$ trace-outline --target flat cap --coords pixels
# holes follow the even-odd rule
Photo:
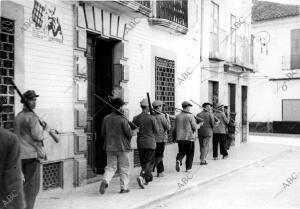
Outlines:
[[[157,107],[158,106],[162,106],[164,103],[163,102],[159,100],[155,100],[154,102],[153,100],[152,106]]]
[[[148,101],[145,97],[140,103],[140,105],[145,107],[149,106],[148,103]]]
[[[23,94],[24,99],[25,98],[26,99],[32,99],[36,97],[39,97],[39,94],[38,96],[34,90],[29,90],[27,91]]]
[[[185,102],[182,102],[182,107],[184,108],[185,107],[192,106],[192,104],[187,101],[183,101]]]
[[[219,103],[216,105],[216,109],[217,107],[218,109],[224,107],[224,105]]]

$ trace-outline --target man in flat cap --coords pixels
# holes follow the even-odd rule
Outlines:
[[[214,127],[213,132],[213,156],[214,160],[217,160],[218,158],[218,149],[220,145],[220,152],[222,156],[223,154],[223,159],[227,157],[228,155],[228,153],[226,147],[226,127],[229,122],[229,120],[226,116],[224,112],[224,105],[220,104],[217,104],[216,109],[214,114],[215,116],[219,121],[219,123]]]
[[[23,187],[21,166],[20,155],[20,144],[17,136],[9,131],[4,129],[0,127],[0,188],[0,208],[11,209],[24,209],[25,205]],[[1,97],[0,104],[0,116],[1,118],[1,113],[3,109],[3,105],[4,101],[3,97]]]
[[[163,102],[158,100],[155,100],[152,104],[154,111],[154,115],[156,119],[158,127],[158,131],[155,136],[156,141],[155,160],[153,171],[154,170],[156,166],[157,172],[157,177],[162,177],[164,176],[163,172],[164,172],[163,158],[163,154],[165,149],[165,144],[168,140],[168,131],[169,131],[171,127],[170,120],[168,114],[163,114],[162,112]]]
[[[198,127],[195,118],[190,112],[190,107],[193,105],[185,100],[182,104],[183,111],[180,114],[176,115],[175,122],[175,127],[174,132],[175,130],[176,141],[178,142],[178,146],[179,150],[177,155],[176,158],[176,171],[179,172],[180,170],[180,165],[182,165],[182,160],[186,155],[186,171],[189,172],[191,171],[193,162],[194,155],[194,151],[195,131],[196,131]]]
[[[103,179],[100,185],[100,189],[99,190],[101,194],[105,194],[104,193],[116,171],[119,170],[120,176],[120,186],[121,188],[120,193],[128,193],[129,191],[128,184],[129,186],[129,165],[130,167],[129,158],[129,154],[131,150],[131,139],[133,132],[127,120],[122,115],[124,111],[123,108],[124,104],[125,104],[121,98],[116,98],[111,101],[111,105],[115,108],[112,112],[103,119],[102,128],[102,136],[105,140],[105,149],[107,153],[107,162]]]
[[[33,110],[36,106],[36,101],[38,96],[34,90],[28,90],[22,95],[25,101],[21,101],[24,105],[22,111],[18,113],[15,119],[15,132],[18,136],[21,146],[21,150],[22,170],[25,178],[24,191],[26,203],[26,209],[33,209],[35,203],[36,197],[39,191],[40,185],[40,159],[46,159],[46,154],[43,147],[43,143],[44,137],[43,132],[44,130],[49,131],[49,128],[45,122],[41,127],[38,116],[32,112],[28,109],[27,105]]]
[[[214,106],[210,103],[207,102],[202,104],[203,111],[197,114],[197,117],[202,118],[204,121],[203,125],[198,130],[198,136],[200,148],[200,165],[207,165],[206,159],[209,149],[209,143],[212,137],[213,133],[213,129],[215,125],[215,122],[214,117],[212,113],[212,106]]]
[[[137,125],[139,128],[137,135],[137,146],[142,169],[140,175],[137,179],[139,186],[144,190],[144,185],[148,185],[149,182],[153,180],[152,172],[153,168],[153,161],[154,163],[156,145],[155,136],[158,132],[158,128],[157,123],[155,117],[149,114],[149,107],[147,99],[143,99],[140,103],[142,109],[142,113],[141,113],[133,118],[133,123]]]

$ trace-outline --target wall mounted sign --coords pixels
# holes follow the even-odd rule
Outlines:
[[[45,4],[38,2],[40,1],[35,0],[32,12],[32,20],[35,24],[32,31],[34,37],[35,37],[50,41],[55,41],[61,43],[63,42],[63,34],[60,20],[61,20],[59,17],[61,13],[59,11],[55,5],[50,3]]]

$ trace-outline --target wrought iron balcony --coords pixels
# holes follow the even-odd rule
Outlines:
[[[128,8],[132,11],[138,13],[148,16],[150,16],[151,12],[151,2],[149,1],[129,1],[115,0],[114,2],[118,3],[120,6],[120,4],[127,7]]]
[[[282,56],[282,70],[300,70],[300,54],[298,55]]]
[[[153,14],[151,18],[149,18],[149,23],[152,25],[157,25],[165,27],[174,30],[179,33],[184,34],[186,34],[188,30],[188,1],[186,0],[175,0],[171,1],[153,1],[153,7],[152,14]]]
[[[227,54],[226,52],[226,48],[228,40],[227,33],[226,31],[219,28],[218,31],[218,33],[215,33],[211,32],[210,35],[209,54],[209,58],[210,60],[219,61],[225,61],[226,59]]]

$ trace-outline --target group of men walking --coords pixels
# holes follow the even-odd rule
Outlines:
[[[113,108],[113,112],[105,117],[102,124],[102,135],[105,139],[107,155],[107,164],[103,179],[100,184],[99,192],[103,195],[117,169],[120,175],[121,188],[120,193],[129,193],[129,157],[131,137],[137,133],[137,145],[141,167],[141,172],[137,179],[139,187],[143,189],[153,180],[153,172],[157,171],[157,177],[164,177],[164,169],[163,158],[166,141],[168,143],[168,134],[171,133],[173,140],[178,143],[178,153],[176,157],[176,171],[179,172],[181,168],[183,158],[186,157],[185,166],[186,173],[192,170],[195,148],[195,142],[198,137],[200,148],[200,165],[208,165],[206,160],[209,150],[209,143],[213,138],[213,156],[214,160],[218,160],[218,148],[225,159],[228,155],[228,152],[233,136],[228,135],[228,127],[236,125],[224,110],[224,105],[218,104],[214,110],[211,103],[205,103],[202,105],[203,111],[195,116],[189,111],[192,104],[185,100],[182,104],[182,110],[175,118],[174,129],[171,130],[170,116],[162,112],[162,108],[164,104],[162,101],[156,100],[152,103],[154,113],[150,114],[151,106],[149,100],[144,99],[139,103],[142,111],[139,115],[135,116],[131,123],[123,114],[123,105],[125,104],[122,99],[118,98],[112,100],[111,104]]]

